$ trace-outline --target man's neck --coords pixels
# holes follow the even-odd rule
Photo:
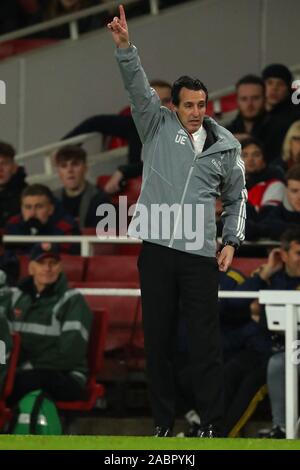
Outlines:
[[[291,278],[295,278],[300,277],[291,270],[289,269],[287,265],[285,265],[285,271],[287,275]]]
[[[44,291],[47,286],[43,284],[41,284],[37,282],[34,279],[34,285],[36,289],[36,291],[40,294]]]
[[[64,189],[65,193],[68,197],[75,197],[81,194],[84,190],[86,186],[86,181],[83,181],[83,182],[79,187],[75,188],[66,188]]]
[[[246,133],[251,134],[253,128],[254,122],[254,120],[251,120],[243,118],[244,125],[245,131]]]

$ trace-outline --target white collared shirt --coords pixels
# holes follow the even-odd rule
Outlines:
[[[198,154],[202,152],[207,135],[207,133],[202,124],[201,126],[195,133],[191,134],[193,138],[193,141],[196,152]]]

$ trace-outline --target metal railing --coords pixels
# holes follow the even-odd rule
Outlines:
[[[64,16],[40,23],[36,25],[28,27],[2,35],[0,35],[0,42],[12,40],[21,38],[66,24],[69,24],[70,39],[77,40],[79,36],[78,23],[77,25],[78,20],[119,7],[120,1],[118,0],[113,0],[102,5],[90,7],[78,12],[64,15]],[[150,14],[157,15],[159,11],[159,5],[158,0],[148,0],[149,6]],[[122,0],[122,4],[125,6],[135,3],[144,3],[144,0]]]
[[[86,257],[92,255],[92,245],[97,244],[141,244],[143,240],[131,238],[127,236],[100,235],[102,236],[94,235],[62,235],[56,236],[46,235],[42,236],[38,235],[37,236],[19,235],[3,235],[3,241],[6,243],[20,244],[49,242],[50,241],[54,243],[75,243],[80,244],[80,255]],[[279,246],[279,242],[270,240],[262,240],[255,242],[244,242],[242,246],[269,247]],[[221,243],[221,239],[217,240]],[[96,227],[95,232],[96,234]]]
[[[44,170],[42,174],[32,174],[28,177],[29,181],[31,177],[37,180],[41,180],[46,181],[46,180],[56,176],[53,163],[53,156],[56,150],[66,145],[72,144],[85,143],[101,135],[98,133],[90,133],[88,134],[83,134],[67,139],[42,146],[16,155],[15,160],[18,164],[23,164],[31,158],[42,158]],[[97,163],[111,161],[127,154],[127,147],[121,147],[115,149],[101,152],[97,157]],[[89,161],[95,157],[89,156]]]

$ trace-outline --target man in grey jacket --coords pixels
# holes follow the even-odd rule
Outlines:
[[[217,311],[218,269],[225,272],[231,264],[235,250],[244,238],[246,192],[243,163],[240,158],[240,145],[230,132],[205,115],[207,100],[207,89],[200,80],[182,76],[172,85],[173,112],[162,105],[155,91],[151,88],[140,62],[136,49],[130,42],[124,9],[120,5],[120,18],[116,17],[108,25],[117,48],[116,56],[131,104],[133,117],[143,145],[143,181],[141,193],[129,229],[129,235],[143,239],[143,246],[138,262],[140,274],[147,371],[152,408],[155,422],[155,436],[171,436],[175,416],[175,382],[174,351],[177,343],[178,311],[185,316],[188,332],[190,361],[193,372],[193,390],[201,423],[198,437],[214,437],[218,435],[223,412],[223,395],[221,346]],[[215,199],[222,195],[224,210],[223,247],[216,260]]]

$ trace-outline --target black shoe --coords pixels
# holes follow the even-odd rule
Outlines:
[[[172,436],[172,432],[170,428],[169,427],[161,426],[156,426],[154,430],[154,437],[170,437]]]
[[[258,437],[262,438],[271,439],[285,439],[286,437],[286,433],[283,429],[278,426],[275,426],[268,430],[263,430],[258,433]]]
[[[198,437],[201,430],[201,428],[199,424],[195,423],[193,423],[185,434],[184,437]]]
[[[205,438],[215,438],[220,437],[220,433],[215,429],[213,425],[208,425],[204,427],[200,426],[196,437]]]

